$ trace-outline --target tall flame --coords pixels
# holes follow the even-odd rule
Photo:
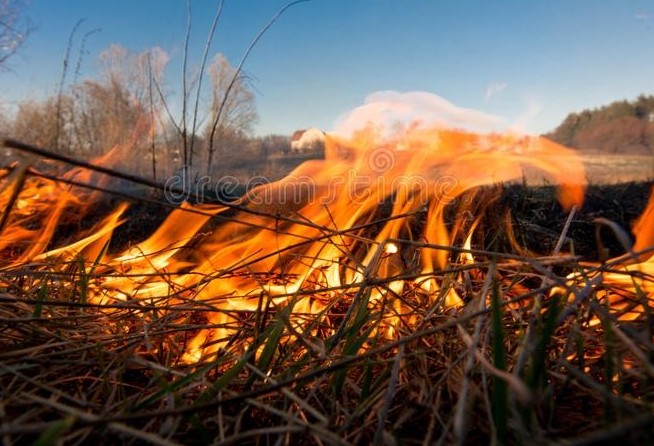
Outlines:
[[[238,201],[224,206],[184,204],[170,214],[163,224],[148,238],[121,252],[109,253],[105,251],[114,229],[119,225],[126,206],[121,206],[72,244],[47,250],[56,226],[69,207],[81,207],[84,200],[61,185],[31,177],[24,186],[17,205],[2,235],[0,248],[6,253],[20,244],[25,244],[12,258],[3,259],[7,268],[38,261],[43,268],[59,268],[54,260],[83,258],[87,268],[103,274],[103,281],[89,292],[96,303],[135,301],[154,304],[163,299],[174,302],[200,301],[212,309],[208,317],[211,328],[203,329],[186,346],[185,361],[197,361],[227,347],[230,338],[237,334],[243,313],[254,312],[266,305],[276,308],[291,304],[294,313],[290,322],[298,333],[316,329],[316,324],[307,324],[303,314],[326,315],[334,302],[347,296],[352,299],[359,284],[377,283],[368,299],[369,306],[386,305],[393,310],[381,326],[385,336],[394,336],[401,317],[411,311],[399,297],[408,288],[419,290],[424,305],[439,303],[445,307],[461,305],[462,299],[455,287],[445,286],[441,272],[453,261],[471,261],[470,254],[459,257],[444,247],[460,242],[468,245],[482,215],[448,225],[447,209],[468,192],[485,185],[520,179],[525,165],[539,169],[560,187],[558,198],[565,209],[582,203],[585,179],[582,163],[573,151],[542,138],[512,134],[477,134],[466,131],[409,126],[391,135],[383,135],[370,125],[349,138],[330,135],[326,138],[325,159],[306,162],[280,181],[255,188]],[[0,199],[5,203],[10,203],[11,187],[7,187]],[[41,222],[35,230],[32,220],[39,217]]]

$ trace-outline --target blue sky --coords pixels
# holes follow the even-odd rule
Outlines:
[[[518,123],[526,132],[539,133],[553,129],[569,112],[602,105],[618,99],[634,99],[639,93],[654,94],[654,2],[650,0],[501,0],[314,0],[291,7],[274,25],[255,48],[244,66],[253,83],[259,115],[256,134],[289,133],[296,129],[314,126],[330,130],[342,115],[363,103],[368,94],[386,90],[402,92],[422,91],[437,94],[456,105],[503,117],[508,123]],[[35,27],[25,46],[9,63],[12,71],[0,71],[0,103],[12,105],[23,99],[37,99],[56,90],[68,37],[77,20],[85,19],[72,51],[78,51],[82,33],[97,28],[101,30],[88,37],[81,77],[96,76],[98,54],[111,44],[119,44],[137,53],[158,45],[170,54],[171,60],[166,73],[166,87],[171,93],[171,106],[179,107],[181,88],[180,73],[187,19],[185,0],[30,0],[25,12]],[[236,65],[254,37],[287,0],[227,0],[211,52],[222,53]],[[218,1],[193,0],[190,63],[197,66]]]

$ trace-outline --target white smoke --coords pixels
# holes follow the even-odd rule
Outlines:
[[[416,91],[403,93],[396,91],[380,91],[368,95],[365,99],[364,104],[338,118],[334,126],[333,133],[346,137],[359,130],[369,125],[391,132],[399,126],[413,125],[459,129],[483,133],[505,130],[509,125],[504,118],[471,109],[459,107],[433,93]]]
[[[508,86],[507,82],[501,83],[495,82],[488,84],[484,97],[485,101],[489,101],[490,99],[504,91]]]

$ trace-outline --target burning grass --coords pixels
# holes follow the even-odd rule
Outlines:
[[[413,311],[401,317],[416,323],[399,325],[396,340],[385,339],[375,329],[385,317],[394,317],[393,308],[369,307],[367,299],[373,289],[388,285],[374,280],[342,295],[326,317],[336,333],[324,337],[299,334],[288,318],[293,305],[275,309],[267,307],[238,317],[241,328],[230,344],[251,340],[243,354],[226,354],[192,365],[180,364],[184,346],[199,330],[207,328],[203,315],[211,305],[178,304],[166,309],[166,301],[150,304],[95,305],[84,301],[81,277],[72,270],[68,276],[52,277],[37,289],[29,290],[29,278],[5,273],[1,320],[3,349],[0,358],[4,423],[0,427],[5,445],[62,439],[67,443],[143,441],[159,444],[270,442],[282,440],[290,443],[359,444],[371,441],[417,443],[497,440],[523,443],[570,439],[583,443],[592,437],[648,442],[651,438],[652,345],[648,311],[644,320],[617,323],[590,283],[576,291],[578,299],[568,304],[563,298],[543,298],[537,311],[536,301],[563,278],[550,272],[551,267],[574,269],[579,267],[572,258],[504,259],[498,255],[471,265],[453,266],[447,274],[463,274],[466,280],[456,284],[471,299],[462,309],[443,311],[438,305],[420,306],[422,290],[410,289],[399,296]],[[643,296],[632,301],[639,309],[648,308]],[[314,316],[305,316],[317,325],[326,325]]]
[[[34,195],[32,173],[18,170],[6,189],[5,231],[17,222],[34,233],[3,232],[4,266],[1,273],[0,356],[0,437],[5,444],[41,443],[266,444],[353,444],[546,443],[564,441],[575,444],[617,440],[646,443],[654,436],[652,405],[651,279],[646,262],[636,263],[633,256],[618,257],[625,234],[606,221],[598,232],[602,245],[596,250],[594,216],[612,217],[612,209],[626,222],[642,212],[646,199],[636,185],[616,187],[604,195],[591,191],[585,208],[571,214],[554,204],[554,188],[481,187],[478,174],[442,207],[443,231],[453,236],[449,244],[430,226],[434,216],[430,206],[403,206],[386,199],[343,226],[336,211],[319,227],[313,215],[305,222],[289,207],[268,210],[242,202],[198,208],[186,205],[159,224],[141,203],[129,218],[132,228],[142,215],[154,231],[147,241],[126,231],[112,237],[109,230],[128,214],[107,211],[79,227],[77,239],[90,241],[74,250],[52,251],[67,235],[43,215],[33,221],[21,197]],[[25,255],[34,243],[20,243],[52,226],[51,238],[39,252]],[[75,216],[79,194],[50,203],[62,215]],[[641,196],[641,203],[616,199],[619,192]],[[254,248],[268,239],[281,243],[269,251]],[[225,247],[239,247],[238,257],[225,257]],[[148,268],[132,260],[140,255],[147,260]],[[254,229],[223,231],[245,224]],[[197,267],[208,257],[212,269]],[[306,243],[319,250],[297,250]],[[395,166],[404,166],[398,151]],[[336,251],[338,263],[327,260]],[[347,207],[346,218],[358,211]]]

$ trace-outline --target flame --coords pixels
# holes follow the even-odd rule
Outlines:
[[[60,247],[51,246],[55,231],[72,209],[84,209],[84,204],[95,199],[88,193],[31,175],[25,181],[2,234],[0,244],[5,269],[40,262],[37,267],[55,269],[69,261],[82,259],[86,267],[104,275],[102,282],[90,289],[90,299],[99,304],[134,301],[156,305],[161,300],[174,303],[194,302],[209,306],[208,325],[187,344],[184,361],[194,362],[210,356],[227,347],[243,323],[244,314],[260,311],[263,305],[270,309],[292,308],[290,323],[298,335],[315,333],[319,324],[332,331],[327,315],[333,306],[345,298],[354,299],[362,284],[375,284],[367,297],[370,308],[386,305],[390,309],[380,326],[380,336],[395,337],[411,307],[399,297],[407,290],[415,290],[421,305],[460,306],[465,298],[439,274],[453,262],[474,262],[472,254],[454,254],[446,247],[459,243],[468,249],[481,217],[472,213],[449,226],[446,211],[477,187],[521,179],[525,165],[536,168],[558,185],[558,200],[567,209],[582,202],[585,182],[583,165],[573,151],[542,138],[513,134],[485,134],[416,125],[400,129],[390,136],[369,125],[349,138],[327,135],[325,160],[308,160],[283,180],[252,189],[239,201],[223,206],[185,204],[174,210],[150,237],[120,252],[107,252],[113,231],[121,224],[127,205],[121,205],[105,219],[81,234],[77,241]],[[5,170],[6,186],[0,198],[1,203],[10,204],[13,183]],[[83,172],[76,170],[68,175],[79,180]]]
[[[651,311],[649,307],[650,296],[654,295],[654,238],[654,189],[653,189],[646,208],[633,226],[632,231],[635,237],[635,242],[630,252],[615,259],[608,261],[606,270],[600,267],[598,272],[588,275],[584,278],[578,274],[574,274],[569,277],[571,283],[578,287],[588,286],[589,280],[595,279],[596,294],[612,315],[623,321],[634,320]],[[593,325],[600,323],[596,317],[589,322]]]
[[[636,238],[633,248],[633,252],[642,252],[654,246],[654,188],[653,188],[646,208],[633,227],[633,232]],[[654,255],[653,251],[648,253],[644,253],[640,258],[642,260],[649,260]]]

